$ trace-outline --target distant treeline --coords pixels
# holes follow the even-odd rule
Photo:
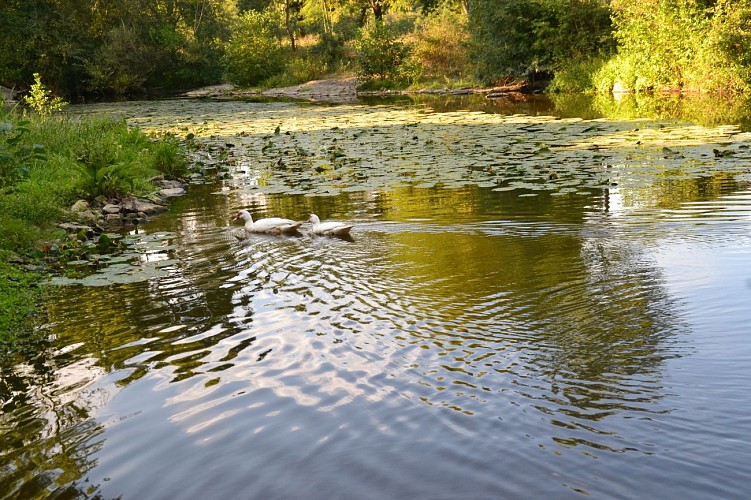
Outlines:
[[[126,95],[144,92],[167,92],[227,81],[243,86],[274,86],[297,83],[338,72],[357,72],[370,87],[490,85],[521,81],[554,81],[551,89],[559,91],[663,90],[746,91],[751,87],[751,0],[113,0],[4,0],[0,5],[0,85],[18,89],[28,88],[36,72],[55,93],[70,99],[100,95]]]

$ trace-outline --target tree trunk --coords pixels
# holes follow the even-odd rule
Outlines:
[[[323,19],[324,23],[324,32],[328,34],[333,34],[333,29],[327,0],[322,0]]]
[[[285,23],[286,29],[289,35],[292,50],[296,52],[296,42],[295,37],[294,30],[291,23],[291,9],[290,0],[285,0]]]
[[[383,6],[381,0],[370,0],[370,2],[374,15],[375,20],[380,22],[383,18]]]

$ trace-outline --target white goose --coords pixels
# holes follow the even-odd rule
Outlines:
[[[313,224],[312,231],[314,234],[330,236],[347,236],[354,225],[347,225],[341,222],[333,221],[321,222],[319,218],[316,214],[311,214],[309,220]]]
[[[260,219],[254,222],[252,217],[247,210],[240,210],[234,220],[245,220],[244,228],[247,233],[293,234],[296,233],[303,222],[294,220],[274,217]]]

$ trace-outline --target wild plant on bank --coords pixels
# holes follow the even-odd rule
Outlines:
[[[52,91],[45,86],[41,81],[41,77],[39,73],[34,73],[35,84],[32,84],[28,95],[23,98],[25,103],[34,111],[38,114],[44,116],[48,116],[63,109],[68,103],[61,98],[52,95]]]
[[[402,66],[408,55],[408,48],[387,25],[381,22],[375,22],[361,29],[358,37],[355,41],[356,59],[359,69],[358,75],[363,81],[365,87],[394,86],[403,80]]]

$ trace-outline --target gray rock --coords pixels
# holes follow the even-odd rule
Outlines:
[[[158,214],[166,211],[167,207],[145,200],[136,198],[123,203],[121,211],[132,212],[142,212],[148,216]]]
[[[0,96],[5,103],[9,105],[15,103],[16,99],[17,93],[14,89],[9,88],[0,86]]]
[[[162,197],[167,198],[182,196],[186,194],[186,190],[181,187],[175,187],[171,188],[167,188],[160,190],[158,194]]]
[[[163,189],[184,188],[185,188],[185,184],[179,181],[175,180],[162,180],[161,179],[160,184]]]
[[[69,233],[75,233],[77,234],[84,231],[87,238],[93,237],[95,233],[94,229],[89,226],[81,224],[66,222],[68,223],[62,223],[57,225],[57,227],[63,229]]]
[[[106,215],[115,214],[119,214],[121,210],[121,206],[109,203],[102,208],[102,210]]]
[[[91,230],[92,228],[88,226],[81,224],[66,222],[67,223],[62,223],[57,226],[58,227],[65,230],[69,232],[77,232],[81,230]]]
[[[77,201],[71,206],[70,211],[74,219],[80,222],[87,224],[94,224],[97,222],[98,218],[97,214],[93,211],[89,204],[86,200],[81,199]]]
[[[82,212],[91,210],[90,209],[90,205],[86,200],[80,199],[73,204],[70,209],[71,212],[74,213]]]

